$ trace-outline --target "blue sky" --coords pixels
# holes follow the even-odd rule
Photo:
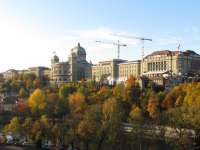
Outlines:
[[[147,42],[145,45],[145,55],[155,50],[166,49],[175,50],[179,43],[181,44],[181,50],[190,49],[194,50],[200,53],[200,9],[199,11],[200,1],[196,0],[168,0],[164,1],[158,0],[0,0],[0,53],[0,71],[4,71],[11,68],[22,69],[37,65],[50,66],[50,59],[54,50],[61,59],[61,60],[66,61],[72,47],[76,46],[78,41],[86,49],[88,59],[95,63],[101,60],[110,59],[116,57],[116,46],[95,43],[95,40],[115,41],[119,40],[128,45],[126,48],[121,48],[121,58],[131,60],[140,59],[141,55],[141,45],[138,41],[127,39],[114,37],[109,34],[114,33],[121,33],[129,35],[152,38],[154,42]]]

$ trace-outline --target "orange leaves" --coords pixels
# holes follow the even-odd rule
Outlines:
[[[106,86],[102,86],[100,90],[99,89],[99,94],[103,94],[109,92],[109,88]]]
[[[74,93],[69,96],[69,105],[72,110],[76,112],[78,111],[78,112],[82,110],[84,107],[86,103],[85,100],[85,96],[82,94],[78,92]]]
[[[136,85],[137,84],[136,79],[132,74],[131,77],[130,75],[126,82],[127,86],[127,87],[131,87]]]
[[[18,112],[23,113],[27,112],[28,110],[28,105],[26,100],[20,100],[22,101],[18,101],[16,108]]]
[[[167,93],[167,96],[166,94],[165,98],[162,103],[162,107],[165,108],[170,108],[174,107],[175,99],[174,99],[172,94],[171,93]]]
[[[151,93],[148,103],[147,108],[148,113],[149,111],[149,116],[154,119],[158,117],[159,113],[159,101],[157,95],[155,93]]]

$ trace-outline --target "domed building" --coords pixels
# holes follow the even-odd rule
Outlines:
[[[80,43],[77,43],[79,44],[75,47],[71,49],[71,52],[68,58],[68,61],[64,62],[59,62],[59,60],[58,56],[54,55],[51,60],[51,80],[54,82],[59,83],[66,82],[79,81],[82,79],[89,78],[91,73],[90,72],[91,64],[87,62],[86,57],[86,52],[84,48],[80,46]]]
[[[74,57],[76,57],[80,59],[80,61],[86,61],[86,52],[84,48],[80,46],[80,43],[77,43],[79,44],[75,47],[71,49],[71,55]]]

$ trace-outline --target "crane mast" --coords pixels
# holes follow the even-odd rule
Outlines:
[[[120,59],[120,47],[124,47],[128,46],[125,44],[121,44],[119,40],[117,42],[113,42],[101,41],[95,41],[98,43],[108,44],[117,46],[117,58]]]
[[[118,34],[113,33],[113,34],[110,35],[121,37],[124,38],[133,39],[140,40],[142,45],[141,52],[141,58],[142,56],[141,61],[141,67],[142,65],[141,69],[143,73],[142,67],[143,69],[143,65],[144,53],[144,42],[147,41],[151,41],[152,43],[152,39],[148,38],[139,37],[133,36],[124,35]]]

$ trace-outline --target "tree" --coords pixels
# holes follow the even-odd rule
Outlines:
[[[44,111],[47,106],[46,98],[44,93],[39,89],[36,89],[30,96],[28,100],[28,105],[33,113],[37,112],[37,113],[41,111]]]
[[[84,95],[78,92],[74,93],[69,96],[69,106],[73,112],[82,112],[86,104],[85,97]]]
[[[162,103],[162,107],[165,108],[172,108],[176,106],[180,106],[183,102],[185,96],[185,92],[184,85],[178,85],[180,86],[175,86],[172,90],[167,93]]]
[[[96,104],[89,107],[84,115],[83,120],[79,123],[78,128],[78,133],[81,138],[84,142],[85,146],[85,149],[89,149],[89,143],[93,141],[93,142],[97,142],[95,141],[98,140],[98,137],[101,126],[102,113],[101,111],[100,104]]]
[[[20,113],[22,115],[23,113],[23,115],[27,113],[28,113],[29,109],[28,104],[26,100],[22,100],[18,101],[18,102],[16,106],[16,112]]]
[[[149,114],[149,116],[153,119],[155,119],[159,117],[160,110],[159,109],[159,100],[157,95],[155,94],[157,93],[152,92],[150,95],[148,102],[147,110]]]
[[[35,88],[41,88],[42,87],[42,83],[40,79],[38,78],[36,78],[33,82],[34,89]]]
[[[31,133],[33,122],[32,118],[31,117],[27,117],[24,122],[22,126],[23,128],[23,133],[22,133],[26,138],[26,140],[32,140],[33,138]]]
[[[125,97],[128,102],[137,104],[139,100],[140,94],[141,93],[139,85],[136,81],[136,78],[131,75],[128,79],[126,83],[125,92]]]
[[[124,100],[125,96],[125,88],[123,84],[119,84],[115,85],[115,87],[113,89],[113,93],[114,97],[118,98],[116,99]]]
[[[137,105],[136,107],[134,106],[131,111],[130,113],[130,117],[132,121],[138,123],[142,123],[144,118],[143,117],[142,111]]]
[[[47,100],[46,115],[51,118],[53,119],[57,118],[57,119],[59,118],[60,119],[68,113],[68,105],[67,101],[64,100],[59,98],[58,94],[54,93],[47,93],[47,98],[46,98]]]
[[[50,135],[51,131],[50,133],[51,123],[50,124],[49,120],[46,115],[42,115],[39,119],[40,120],[36,120],[32,125],[31,134],[33,138],[36,142],[36,146],[40,148],[43,140],[50,140]]]
[[[26,98],[28,96],[28,92],[24,89],[26,88],[20,88],[19,93],[19,97],[22,98]]]
[[[66,127],[64,123],[55,123],[51,129],[51,135],[52,135],[51,137],[52,141],[57,145],[55,146],[59,146],[58,147],[64,144],[64,140],[66,132],[67,132]]]
[[[122,137],[123,134],[122,133],[123,131],[121,129],[122,125],[121,125],[124,115],[124,111],[115,98],[111,98],[107,100],[106,100],[103,105],[102,108],[102,125],[101,132],[104,138],[107,137],[108,142],[110,142],[115,145],[119,142]]]
[[[109,98],[112,94],[112,92],[109,88],[109,87],[104,85],[104,86],[101,87],[97,94],[97,96],[99,100],[99,101],[103,101]]]
[[[19,137],[20,133],[21,135],[22,127],[20,121],[18,117],[14,117],[9,121],[11,122],[4,127],[4,132],[7,133],[11,132],[14,137]]]
[[[76,90],[75,86],[71,84],[66,84],[62,85],[59,89],[59,97],[62,99],[67,99],[69,95],[75,92]]]

